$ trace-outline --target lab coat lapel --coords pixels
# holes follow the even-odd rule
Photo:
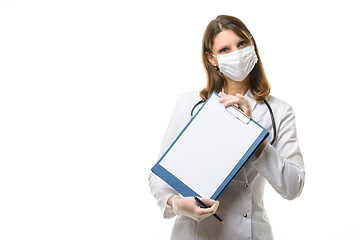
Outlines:
[[[243,167],[238,173],[235,178],[235,180],[246,183],[247,181],[248,183],[247,175],[245,167]]]
[[[253,97],[253,95],[250,90],[248,90],[244,97],[247,99],[251,106],[252,110],[253,112],[257,104],[257,102]]]

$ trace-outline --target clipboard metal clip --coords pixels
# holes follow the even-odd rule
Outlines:
[[[236,118],[243,122],[243,123],[247,125],[251,120],[251,118],[241,110],[237,108],[236,107],[231,105],[231,106],[226,107],[225,109]]]

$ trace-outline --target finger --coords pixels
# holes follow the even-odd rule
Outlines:
[[[211,207],[212,210],[213,208],[215,214],[215,212],[216,212],[218,208],[220,203],[218,202],[220,201],[215,201],[215,202]]]
[[[233,95],[228,95],[224,93],[220,92],[222,93],[219,93],[220,98],[219,101],[222,102],[223,102],[234,97]]]
[[[219,102],[222,103],[226,101],[227,99],[223,97],[221,97],[220,99],[219,97]]]
[[[231,105],[233,105],[238,103],[238,99],[233,99],[235,98],[231,99],[230,99],[224,102],[223,104],[226,108],[227,107]]]
[[[203,210],[207,210],[205,211],[199,211],[199,214],[203,215],[204,214],[214,214],[216,211],[219,205],[219,201],[216,201],[211,199],[201,198],[201,200],[204,204],[208,206],[208,208],[200,208]]]
[[[216,203],[216,201],[212,199],[203,198],[199,199],[205,204],[208,206],[211,206]]]
[[[236,97],[238,97],[239,100],[244,104],[248,103],[247,102],[246,98],[240,94],[239,95],[237,92]]]
[[[230,98],[232,96],[226,96],[228,95],[221,94],[219,100],[221,102],[223,102]]]
[[[210,208],[201,208],[197,209],[196,214],[199,216],[206,215],[210,215],[214,214],[217,210],[219,206],[219,201],[214,201],[214,202]]]
[[[207,214],[211,214],[215,213],[215,208],[211,207],[212,208],[198,208],[196,211],[196,215],[200,216],[203,215]]]
[[[251,105],[247,99],[242,95],[240,94],[236,94],[236,95],[238,98],[239,99],[238,104],[240,105],[241,109],[243,109],[246,113],[246,109],[247,110],[251,109]],[[249,114],[248,112],[247,114]]]

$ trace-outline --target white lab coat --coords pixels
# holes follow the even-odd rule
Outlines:
[[[226,224],[221,224],[215,217],[209,217],[199,222],[185,216],[177,217],[172,230],[171,240],[224,240],[241,239],[264,240],[273,239],[271,227],[264,208],[263,197],[264,187],[267,180],[276,191],[283,197],[290,200],[294,199],[301,194],[304,184],[305,173],[303,159],[299,147],[299,142],[296,134],[295,117],[292,107],[283,101],[272,96],[268,96],[267,100],[273,110],[277,132],[277,136],[273,146],[268,143],[259,157],[253,156],[245,166],[237,175],[218,199],[220,203],[217,213]],[[173,113],[164,137],[159,156],[161,156],[171,144],[191,118],[190,113],[194,105],[201,99],[199,90],[182,95],[178,100],[174,108]],[[156,199],[164,218],[171,218],[175,216],[171,207],[167,205],[167,200],[170,196],[179,194],[155,174],[149,173],[149,183],[151,192]],[[269,143],[273,136],[271,116],[267,107],[263,102],[258,103],[253,98],[249,90],[245,96],[252,106],[252,118],[269,131],[270,135],[267,139]],[[218,141],[227,141],[220,137]]]

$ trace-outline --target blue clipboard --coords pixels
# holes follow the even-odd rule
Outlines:
[[[158,176],[184,197],[196,196],[213,199],[218,199],[221,194],[236,175],[253,155],[269,135],[268,131],[240,110],[231,106],[226,108],[218,101],[219,95],[214,91],[200,109],[184,128],[181,132],[153,167],[152,172]]]

